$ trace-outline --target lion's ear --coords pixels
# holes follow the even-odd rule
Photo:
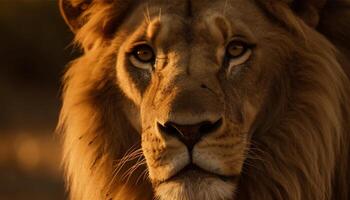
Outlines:
[[[73,32],[75,32],[83,26],[85,21],[83,15],[84,11],[86,11],[89,7],[92,2],[92,0],[59,0],[59,4],[61,13],[63,17],[67,24]]]
[[[296,14],[297,15],[305,21],[305,23],[312,27],[316,27],[318,24],[320,19],[320,15],[321,13],[323,8],[327,2],[327,0],[281,0],[283,1],[287,3],[288,3],[291,8]]]

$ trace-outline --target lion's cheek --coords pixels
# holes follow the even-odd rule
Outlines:
[[[251,127],[255,120],[258,112],[259,108],[258,108],[248,101],[246,101],[243,105],[243,115],[244,123],[242,128],[244,133],[249,133],[251,129]]]
[[[136,83],[131,74],[130,71],[127,70],[128,66],[126,59],[121,53],[119,56],[118,54],[118,60],[117,64],[116,77],[117,83],[120,88],[126,97],[132,101],[135,105],[139,106],[142,100],[142,98],[141,87]],[[123,48],[125,47],[121,47],[121,49]]]

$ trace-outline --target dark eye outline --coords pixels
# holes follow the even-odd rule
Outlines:
[[[150,63],[154,63],[155,59],[155,57],[156,57],[153,49],[150,45],[143,43],[138,45],[137,45],[132,48],[130,55],[132,56],[140,62],[143,63],[147,64]],[[150,51],[152,55],[150,59],[149,60],[145,60],[141,59],[139,55],[139,51],[145,51],[143,50],[148,50]]]
[[[153,47],[146,42],[144,41],[136,43],[126,50],[126,55],[130,64],[131,65],[136,68],[149,71],[153,71],[156,61],[156,52],[155,52]],[[140,58],[139,59],[138,51],[142,50],[142,48],[146,48],[146,49],[151,51],[153,57],[148,60],[144,60]]]
[[[245,54],[248,50],[252,49],[255,45],[250,44],[242,40],[237,39],[233,39],[235,40],[230,41],[226,47],[226,56],[230,59],[235,59],[239,58]],[[229,49],[232,45],[235,45],[240,46],[244,49],[243,50],[239,55],[235,56],[230,54]]]

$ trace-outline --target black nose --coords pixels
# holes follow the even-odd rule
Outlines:
[[[171,122],[167,122],[163,125],[162,125],[158,123],[158,126],[161,131],[169,135],[176,137],[185,144],[191,152],[193,148],[196,143],[198,143],[201,138],[206,135],[214,132],[219,129],[222,124],[222,119],[220,119],[213,123],[209,121],[204,121],[200,123],[196,124],[184,125],[178,124]]]

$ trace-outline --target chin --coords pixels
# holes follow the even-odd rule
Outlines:
[[[183,170],[173,177],[163,182],[157,184],[155,188],[155,193],[159,200],[233,200],[234,194],[236,187],[236,178],[232,177],[225,177],[210,173],[200,169],[192,167],[187,167],[189,168]]]

